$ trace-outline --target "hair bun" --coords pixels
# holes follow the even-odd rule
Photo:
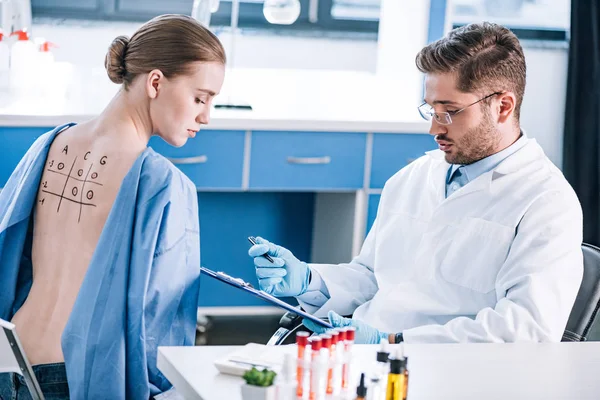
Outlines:
[[[125,76],[127,72],[125,62],[125,58],[129,42],[129,38],[126,36],[119,36],[114,39],[110,46],[105,58],[105,67],[109,77],[112,82],[119,84],[123,83]]]

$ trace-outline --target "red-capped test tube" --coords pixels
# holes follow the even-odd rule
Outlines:
[[[315,400],[318,389],[320,366],[319,366],[321,347],[322,349],[322,339],[319,337],[314,337],[314,336],[308,339],[311,346],[311,358],[310,375],[310,379],[309,400]]]
[[[342,370],[342,388],[347,390],[349,383],[349,373],[351,357],[352,347],[355,337],[355,327],[346,327],[346,335],[344,343],[344,358]]]
[[[328,372],[326,390],[326,394],[330,395],[334,393],[334,369],[336,366],[336,350],[339,338],[339,333],[336,329],[330,332],[331,337],[330,356],[330,360]]]
[[[303,395],[304,373],[304,369],[306,353],[306,347],[308,344],[309,333],[304,331],[300,331],[296,333],[297,355],[297,397],[302,397]]]
[[[346,335],[346,328],[338,328],[339,335],[338,339],[338,343],[336,349],[336,363],[337,367],[335,371],[334,371],[336,375],[334,379],[334,394],[338,394],[341,390],[342,386],[342,378],[343,374],[342,371],[344,366],[346,355],[345,347]]]
[[[324,358],[325,364],[324,368],[327,370],[326,380],[324,383],[327,387],[330,378],[328,377],[332,376],[333,366],[331,362],[331,356],[332,336],[328,333],[320,335],[322,339],[322,348],[321,352],[324,353]]]

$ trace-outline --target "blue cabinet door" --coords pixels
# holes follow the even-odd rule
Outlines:
[[[201,264],[210,269],[224,272],[232,276],[241,278],[258,288],[258,284],[252,258],[247,255],[251,244],[247,241],[247,236],[259,236],[289,249],[299,260],[310,262],[314,207],[314,193],[226,192],[199,192],[198,197],[200,226]],[[245,306],[270,306],[272,305],[245,292],[232,287],[202,274],[200,281],[199,305],[204,307]]]
[[[250,180],[250,189],[312,190],[355,190],[363,187],[365,162],[366,134],[362,133],[295,132],[257,131],[252,133]]]
[[[35,128],[29,127],[25,128],[17,127],[0,127],[0,188],[3,187],[23,156],[38,137],[53,128]]]
[[[185,145],[179,148],[171,146],[158,137],[153,137],[149,144],[154,150],[167,157],[193,181],[199,189],[241,189],[243,170],[245,131],[205,131],[201,130],[194,139],[189,139]]]
[[[437,146],[432,135],[424,134],[385,134],[374,134],[373,143],[372,163],[370,183],[370,188],[382,188],[387,180],[397,172],[414,160],[424,155],[426,151],[435,149]]]

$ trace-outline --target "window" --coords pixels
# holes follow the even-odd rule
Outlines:
[[[332,18],[339,20],[351,20],[374,21],[379,21],[380,6],[381,0],[333,0],[330,11]]]
[[[449,11],[448,16],[451,23],[451,28],[464,25],[472,22],[487,21],[495,22],[510,28],[522,39],[561,41],[567,40],[570,24],[570,0],[448,0]]]
[[[241,0],[238,26],[243,27],[254,27],[270,29],[346,31],[351,32],[378,32],[379,9],[381,0],[300,0],[301,10],[298,20],[291,25],[287,26],[269,24],[264,17],[263,12],[264,0]],[[231,16],[231,0],[222,0],[219,9],[213,16],[210,24],[217,25],[229,25]]]
[[[269,24],[263,14],[264,0],[240,0],[238,27],[245,27],[285,30],[301,30],[310,31],[315,30],[376,33],[378,29],[379,14],[381,0],[300,0],[301,10],[298,20],[290,26]],[[109,20],[134,21],[145,21],[157,15],[168,13],[177,13],[190,14],[194,0],[31,0],[33,16]],[[211,17],[211,26],[230,26],[232,0],[220,0],[219,8]]]

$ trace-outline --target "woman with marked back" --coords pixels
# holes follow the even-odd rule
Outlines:
[[[147,146],[150,136],[157,135],[173,146],[182,146],[208,121],[212,100],[221,89],[224,77],[225,52],[217,37],[189,16],[162,15],[144,24],[130,39],[121,35],[113,41],[104,62],[110,79],[123,86],[100,115],[84,123],[62,125],[41,136],[32,146],[16,168],[0,196],[0,319],[12,322],[47,399],[145,399],[169,396],[171,385],[157,369],[157,346],[194,345],[196,313],[199,288],[199,234],[196,186],[167,160]],[[0,373],[0,398],[12,398],[28,391],[19,375]]]

